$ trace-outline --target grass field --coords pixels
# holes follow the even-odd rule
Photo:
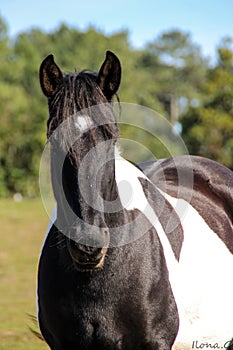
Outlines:
[[[12,200],[0,200],[0,229],[1,227],[0,242],[0,350],[49,350],[45,343],[36,338],[29,329],[29,327],[38,330],[31,320],[28,314],[36,315],[36,285],[37,265],[41,247],[48,223],[48,217],[44,209],[40,200],[24,200],[20,203],[16,203]]]

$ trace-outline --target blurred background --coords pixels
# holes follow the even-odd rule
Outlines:
[[[105,56],[105,51],[109,49],[115,52],[121,60],[123,71],[122,83],[119,93],[121,101],[133,103],[149,107],[165,116],[171,123],[175,124],[186,144],[190,153],[207,156],[233,169],[233,108],[232,104],[233,88],[233,23],[231,17],[233,10],[233,4],[230,0],[216,1],[173,1],[152,1],[136,2],[87,1],[82,4],[78,1],[57,1],[54,5],[43,0],[31,6],[27,1],[3,1],[0,6],[0,112],[0,196],[5,197],[17,193],[31,197],[38,196],[38,166],[45,141],[45,131],[47,116],[47,103],[40,89],[38,79],[38,69],[43,58],[50,53],[54,54],[57,62],[64,72],[85,69],[98,70]],[[150,150],[160,157],[159,147],[155,146]]]
[[[73,72],[88,68],[97,71],[104,59],[106,50],[114,51],[122,63],[123,75],[119,96],[121,101],[139,104],[152,109],[165,117],[183,139],[190,154],[205,156],[217,161],[233,170],[233,2],[229,0],[215,1],[211,0],[201,1],[178,0],[110,1],[101,0],[71,1],[47,1],[41,0],[33,3],[26,1],[1,0],[0,10],[0,221],[2,229],[0,251],[0,349],[46,349],[45,345],[36,339],[28,329],[32,322],[27,313],[35,315],[36,266],[41,244],[48,220],[40,200],[38,177],[40,160],[46,141],[47,102],[39,87],[38,70],[41,62],[47,54],[53,53],[57,63],[64,72]],[[122,126],[121,132],[124,137],[141,142],[156,158],[168,156],[160,143],[144,134],[140,130]],[[150,121],[151,129],[156,122],[154,119]]]

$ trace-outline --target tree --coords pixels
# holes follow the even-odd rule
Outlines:
[[[190,108],[182,120],[183,130],[183,136],[190,151],[192,153],[211,158],[233,169],[233,51],[232,47],[233,39],[226,38],[221,41],[217,49],[218,61],[216,66],[208,70],[206,85],[204,86],[205,100],[203,104],[195,108]]]
[[[16,192],[33,196],[38,195],[38,179],[39,161],[45,140],[45,129],[44,125],[46,113],[46,107],[41,104],[42,100],[38,80],[38,69],[40,58],[25,34],[18,36],[15,42],[9,40],[7,33],[7,25],[1,25],[3,18],[0,22],[0,28],[4,29],[4,35],[0,33],[0,48],[1,52],[0,71],[0,103],[1,117],[0,140],[0,195],[7,196]],[[41,137],[43,129],[43,138]],[[43,118],[39,118],[43,114]],[[36,115],[39,110],[40,112]]]
[[[205,74],[208,62],[202,55],[199,45],[193,43],[190,33],[182,32],[178,30],[171,30],[161,34],[151,43],[147,45],[145,54],[142,58],[141,64],[150,72],[151,79],[155,82],[152,86],[152,90],[151,94],[161,102],[166,112],[172,123],[174,123],[178,120],[184,109],[190,105],[194,99],[201,99],[200,90],[203,82],[205,78]]]
[[[232,167],[232,83],[232,39],[226,37],[218,48],[218,64],[213,68],[207,68],[208,63],[202,56],[199,46],[192,42],[190,34],[175,30],[162,33],[151,43],[141,50],[135,50],[130,46],[128,31],[124,30],[107,35],[91,26],[84,31],[62,24],[55,30],[48,33],[35,29],[20,34],[13,40],[9,37],[7,23],[0,16],[0,103],[1,117],[0,140],[0,196],[6,196],[20,191],[23,195],[34,196],[39,195],[38,176],[40,159],[46,140],[46,120],[48,116],[46,100],[41,92],[38,77],[38,70],[41,62],[48,54],[53,53],[64,73],[88,69],[97,71],[105,55],[105,51],[110,49],[118,55],[121,61],[123,74],[119,95],[122,102],[128,102],[149,107],[158,112],[171,118],[173,122],[177,119],[182,120],[184,137],[192,153],[207,155]],[[142,131],[144,126],[142,121],[139,128],[126,127],[121,130],[123,137],[139,141],[154,154],[159,157],[167,156],[167,150],[147,132]],[[145,127],[159,135],[163,133],[162,126],[160,128],[158,119],[151,117],[145,123]],[[179,153],[173,136],[168,136],[163,142]],[[144,150],[136,151],[134,144],[131,148],[133,154],[144,156]],[[188,108],[189,110],[183,119],[180,118]],[[132,125],[136,116],[132,113]],[[208,132],[212,127],[213,133]]]

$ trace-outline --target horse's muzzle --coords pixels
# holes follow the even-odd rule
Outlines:
[[[77,269],[82,271],[89,270],[94,270],[102,268],[104,264],[104,260],[108,247],[108,242],[104,242],[106,243],[101,247],[90,246],[82,244],[77,243],[73,240],[72,239],[68,239],[67,245],[69,253],[73,261],[74,265]]]

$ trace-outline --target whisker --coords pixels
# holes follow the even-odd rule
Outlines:
[[[53,247],[54,247],[62,245],[64,242],[65,244],[66,239],[64,239],[66,238],[62,239],[50,246]]]

